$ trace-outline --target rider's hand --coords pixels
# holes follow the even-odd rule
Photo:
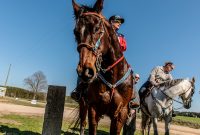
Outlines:
[[[155,83],[154,86],[157,87],[159,86],[159,83]]]

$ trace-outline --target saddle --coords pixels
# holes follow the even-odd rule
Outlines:
[[[141,89],[143,88],[143,91],[140,90],[139,93],[139,95],[140,97],[142,103],[146,97],[150,95],[152,88],[154,87],[151,82],[147,81],[148,82],[144,83]]]

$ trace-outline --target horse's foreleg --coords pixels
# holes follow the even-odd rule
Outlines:
[[[126,120],[128,111],[127,112],[127,108],[122,108],[120,112],[118,113],[117,117],[112,117],[111,120],[110,134],[113,135],[120,135],[121,130]]]
[[[154,135],[158,135],[157,124],[157,118],[152,118],[154,131]]]
[[[97,114],[97,113],[94,107],[93,106],[89,106],[88,112],[89,126],[89,135],[96,135],[97,128],[99,117]]]
[[[84,135],[85,128],[87,124],[86,120],[88,108],[88,106],[85,102],[83,96],[82,99],[81,99],[79,104],[80,106],[80,114],[79,112],[80,116],[80,121],[81,119],[80,124],[80,135]]]
[[[171,120],[171,116],[166,116],[165,119],[165,135],[169,135],[169,128]]]

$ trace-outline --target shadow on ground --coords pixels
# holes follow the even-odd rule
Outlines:
[[[67,135],[79,135],[79,129],[78,128],[74,129],[76,128],[71,128],[70,131],[64,131],[66,132],[62,131],[62,134]],[[97,135],[109,135],[109,133],[101,130],[98,130],[97,133]],[[85,132],[86,135],[90,134],[89,133],[88,129],[86,129]],[[73,132],[72,133],[72,131],[73,131]]]
[[[1,125],[0,126],[0,133],[3,133],[3,135],[42,135],[40,133],[29,131],[20,131],[19,129],[15,128],[11,128],[7,126]]]

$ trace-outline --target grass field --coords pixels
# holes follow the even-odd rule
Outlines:
[[[177,116],[173,119],[176,120],[180,120],[186,122],[190,122],[196,124],[200,124],[200,118],[189,117],[181,116]]]
[[[172,123],[174,124],[181,125],[193,128],[200,129],[200,118],[189,117],[183,116],[177,116],[174,118],[173,119]]]
[[[12,114],[2,115],[1,113],[0,118],[0,135],[5,135],[9,134],[16,135],[41,135],[42,131],[43,117],[41,116],[26,116],[22,115]],[[69,123],[65,120],[64,122],[63,120],[62,135],[79,135],[77,131],[73,133],[71,129],[68,129],[69,125]],[[109,135],[109,129],[108,125],[101,125],[98,130],[98,135]],[[87,135],[88,131],[86,128],[86,133]],[[139,135],[138,131],[135,135]]]

